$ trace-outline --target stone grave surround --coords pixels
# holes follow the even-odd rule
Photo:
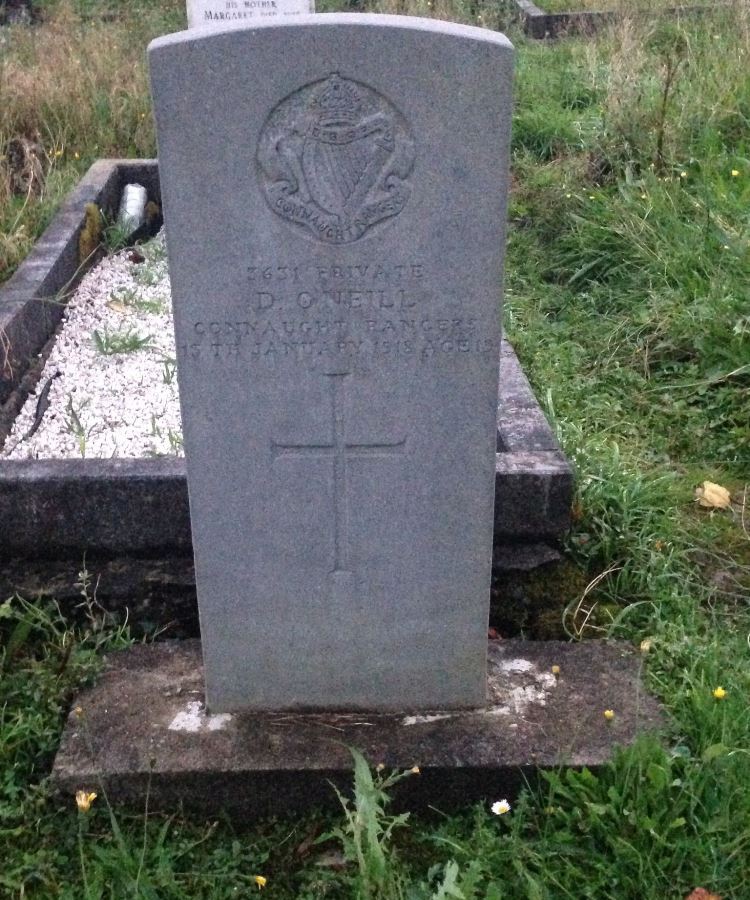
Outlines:
[[[252,709],[413,709],[482,706],[486,691],[486,638],[491,560],[501,292],[512,80],[512,46],[501,34],[432,20],[334,13],[221,32],[194,31],[157,39],[149,50],[174,307],[182,412],[208,702],[215,713]]]

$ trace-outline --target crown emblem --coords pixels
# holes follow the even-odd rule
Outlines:
[[[322,125],[347,124],[353,124],[358,120],[362,112],[362,103],[359,93],[354,84],[341,78],[338,73],[333,73],[324,83],[322,88],[311,104],[311,111],[319,115],[319,120]]]

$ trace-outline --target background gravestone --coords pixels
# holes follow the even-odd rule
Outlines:
[[[24,25],[29,24],[33,21],[34,15],[34,9],[32,4],[32,0],[0,0],[0,26],[7,25]]]
[[[208,703],[212,711],[321,708],[410,709],[482,705],[486,688],[486,634],[490,576],[505,202],[511,106],[512,48],[502,34],[413,18],[339,14],[307,17],[240,31],[184,33],[155,40],[150,55],[177,335],[179,374]]]
[[[188,28],[207,27],[243,27],[264,20],[299,14],[311,13],[315,11],[314,0],[187,0]]]

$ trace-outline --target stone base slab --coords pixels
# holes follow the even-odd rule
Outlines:
[[[68,719],[51,776],[60,792],[71,795],[78,789],[105,791],[110,801],[143,808],[148,790],[150,809],[191,811],[209,817],[224,812],[244,819],[293,814],[315,807],[337,807],[331,783],[345,789],[351,786],[352,760],[346,746],[357,747],[371,763],[397,768],[419,766],[421,774],[402,781],[396,791],[397,806],[411,810],[432,806],[445,810],[477,801],[513,797],[524,780],[540,768],[598,766],[610,758],[615,745],[629,745],[639,732],[661,726],[660,707],[642,690],[639,658],[627,645],[601,642],[572,643],[554,642],[490,641],[488,652],[488,703],[484,709],[459,712],[434,711],[383,715],[294,712],[211,716],[204,708],[200,642],[189,640],[136,646],[111,655],[96,684],[78,697]],[[614,720],[605,720],[604,709],[615,711]],[[552,675],[552,665],[560,666],[560,675]]]

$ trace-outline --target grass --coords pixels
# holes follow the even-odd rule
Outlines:
[[[78,452],[83,459],[86,454],[86,449],[87,441],[92,431],[93,426],[87,428],[82,421],[81,416],[88,405],[87,400],[77,406],[71,393],[69,394],[66,403],[64,420],[67,430],[75,439]]]
[[[152,340],[150,335],[141,335],[134,329],[129,327],[123,330],[112,332],[105,329],[102,333],[95,329],[92,333],[92,341],[97,351],[104,355],[113,355],[131,353],[147,348]]]
[[[535,5],[545,12],[552,13],[560,13],[578,11],[600,11],[615,12],[627,17],[660,14],[667,10],[672,10],[684,7],[698,7],[708,9],[715,4],[715,0],[540,0]]]
[[[185,4],[175,0],[156,3],[143,0],[138,3],[59,2],[38,4],[44,23],[41,27],[4,29],[0,68],[0,274],[0,283],[8,277],[28,252],[39,233],[49,221],[61,199],[97,157],[146,157],[155,155],[155,143],[147,83],[145,49],[150,38],[186,27]],[[23,161],[14,167],[5,156],[12,140],[21,140],[36,149],[33,154],[44,173],[41,182],[25,178]],[[17,192],[11,193],[9,182],[16,176]]]
[[[89,581],[75,622],[45,602],[15,599],[1,606],[2,681],[0,685],[0,892],[10,897],[237,897],[259,893],[256,875],[268,879],[263,894],[280,898],[423,897],[637,900],[684,898],[699,884],[727,900],[749,897],[750,803],[750,729],[748,643],[750,628],[750,365],[750,17],[740,5],[710,23],[624,23],[594,39],[532,45],[519,36],[505,316],[507,330],[578,474],[577,493],[563,579],[542,584],[552,617],[575,638],[614,637],[644,645],[644,678],[666,707],[669,727],[663,743],[645,738],[597,772],[550,773],[541,788],[529,788],[501,818],[484,806],[428,820],[392,820],[387,805],[389,773],[373,773],[358,760],[354,793],[338,818],[307,816],[246,826],[111,810],[100,796],[87,814],[51,795],[46,779],[66,709],[77,687],[93,676],[104,648],[126,644],[129,635],[97,610]],[[180,28],[182,5],[118,5],[111,21],[91,16],[93,6],[48,5],[48,22],[36,32],[16,31],[0,63],[0,141],[37,134],[50,165],[42,197],[0,197],[4,271],[13,269],[66,188],[95,156],[151,154],[153,143],[143,63],[145,40],[166,22]],[[711,510],[697,506],[693,489],[707,479],[731,491],[731,507]],[[450,17],[477,23],[503,9],[482,4],[451,6]],[[437,6],[402,3],[379,11],[440,12]]]

